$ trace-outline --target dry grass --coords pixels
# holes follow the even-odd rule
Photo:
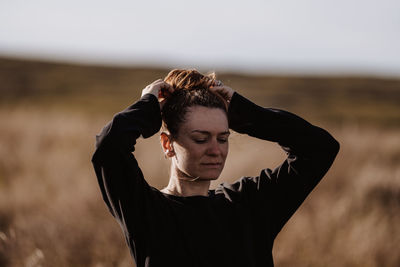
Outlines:
[[[91,117],[81,113],[40,110],[33,108],[16,108],[12,110],[0,110],[2,129],[0,133],[0,266],[131,266],[132,262],[119,227],[108,213],[102,201],[90,163],[90,156],[93,151],[93,137],[108,119],[104,117]],[[331,129],[343,146],[335,164],[329,173],[284,229],[277,240],[274,252],[277,266],[399,266],[400,256],[396,250],[400,243],[400,167],[399,163],[400,155],[399,130],[382,130],[354,127],[344,127]],[[229,180],[244,175],[256,175],[261,168],[276,166],[285,156],[276,145],[235,134],[231,140],[231,149],[226,168],[220,180]],[[140,140],[136,154],[146,176],[152,185],[160,187],[167,183],[167,163],[162,156],[157,136],[147,140]],[[155,168],[144,163],[155,159],[161,168]],[[253,161],[255,155],[265,154],[265,161]],[[234,163],[242,161],[241,167]]]
[[[121,231],[103,203],[90,160],[94,147],[94,137],[114,113],[131,103],[147,83],[166,74],[167,70],[135,69],[118,69],[29,62],[0,59],[0,122],[0,266],[133,266],[132,260]],[[341,142],[341,150],[333,167],[278,236],[274,249],[276,266],[364,266],[369,267],[400,266],[400,227],[400,105],[400,80],[371,78],[276,77],[223,74],[221,79],[258,104],[289,109],[329,130]],[[276,166],[286,157],[277,145],[236,134],[230,138],[231,147],[226,166],[218,182],[235,180],[243,175],[257,175],[260,169]],[[139,140],[136,155],[150,184],[159,188],[167,183],[168,163],[162,156],[157,135],[147,140]],[[159,168],[154,168],[149,162],[157,162]],[[262,154],[265,160],[253,160]]]

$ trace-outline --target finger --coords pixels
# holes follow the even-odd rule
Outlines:
[[[221,94],[220,94],[217,92],[213,92],[217,97],[221,99],[224,104],[225,108],[225,110],[228,110],[228,103],[226,97]]]
[[[211,88],[215,86],[216,86],[216,80],[210,80],[209,82],[209,86],[207,87]]]
[[[174,88],[169,84],[164,81],[163,82],[161,86],[161,90],[162,89],[167,92],[172,93],[174,92]]]
[[[222,81],[218,80],[215,80],[215,86],[220,87],[224,86],[223,85]]]
[[[162,94],[161,93],[162,97],[167,98],[174,92],[174,90],[172,86],[166,83],[163,83],[161,86],[161,90],[160,90]]]
[[[226,90],[222,87],[213,87],[208,89],[210,90],[210,91],[218,95],[223,96],[227,94]]]
[[[212,80],[211,82],[211,86],[216,87],[218,87],[223,86],[223,85],[222,81],[218,80]]]
[[[173,88],[163,80],[161,79],[157,79],[151,84],[147,86],[156,90],[157,90],[159,98],[160,97],[165,95],[165,92],[171,93],[173,92]]]
[[[167,90],[171,93],[175,92],[174,91],[174,88],[169,84],[165,82],[164,81],[164,85]]]
[[[158,79],[154,81],[153,80],[152,84],[159,83],[159,82],[163,82],[163,80],[162,79]]]
[[[210,90],[214,92],[218,92],[218,93],[226,91],[227,90],[223,87],[221,86],[213,86],[215,87],[210,87]]]
[[[159,94],[161,98],[168,98],[171,94],[169,91],[165,90],[160,90],[160,94]]]
[[[226,101],[230,101],[230,97],[229,90],[223,87],[213,87],[215,88],[210,88],[210,91],[217,95],[221,97]]]

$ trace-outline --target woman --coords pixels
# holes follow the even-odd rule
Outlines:
[[[145,266],[273,266],[272,251],[274,239],[281,229],[328,170],[333,162],[339,149],[339,143],[327,132],[286,111],[259,107],[216,79],[214,75],[205,76],[194,70],[172,70],[164,80],[157,80],[144,89],[140,100],[116,115],[97,137],[97,148],[92,159],[103,197],[110,211],[122,228],[128,245],[138,267]],[[223,168],[228,151],[229,129],[261,139],[279,143],[289,156],[282,164],[273,170],[263,169],[257,177],[244,177],[232,184],[221,184],[214,190],[209,190],[210,181],[218,178]],[[166,157],[171,159],[171,172],[168,186],[160,191],[148,185],[132,153],[137,139],[141,134],[145,139],[158,132],[162,123],[161,143]]]

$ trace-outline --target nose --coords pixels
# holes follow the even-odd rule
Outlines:
[[[206,150],[207,155],[214,156],[218,156],[222,153],[220,145],[217,140],[212,140],[214,141],[210,142],[208,147],[207,148],[207,152]]]

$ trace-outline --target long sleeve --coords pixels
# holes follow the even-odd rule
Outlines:
[[[332,164],[339,150],[339,143],[326,131],[307,122],[303,119],[291,113],[282,110],[260,107],[235,92],[232,98],[228,112],[229,125],[232,130],[261,139],[276,142],[282,147],[287,154],[286,160],[279,166],[273,170],[263,169],[258,177],[247,177],[232,185],[231,190],[238,192],[246,188],[246,194],[248,198],[254,198],[261,210],[265,209],[269,211],[264,218],[271,225],[274,238],[294,213],[326,173]]]
[[[112,121],[105,126],[100,134],[96,136],[96,150],[92,158],[92,161],[96,174],[103,198],[113,216],[117,219],[126,234],[128,233],[136,235],[133,237],[138,244],[144,239],[146,224],[144,215],[151,199],[152,189],[145,180],[136,160],[132,154],[136,140],[141,135],[145,138],[152,136],[161,128],[161,121],[160,108],[156,97],[150,94],[146,94],[138,101],[121,112],[117,113],[114,117]]]

